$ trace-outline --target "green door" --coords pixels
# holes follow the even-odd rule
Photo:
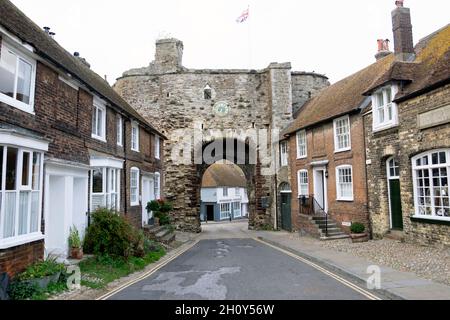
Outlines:
[[[389,180],[390,190],[391,216],[392,214],[392,229],[399,230],[403,230],[403,219],[401,202],[400,187],[400,180],[396,179],[392,180]]]
[[[289,193],[282,193],[281,196],[281,213],[282,229],[287,231],[291,231],[292,230],[291,209],[291,194]]]

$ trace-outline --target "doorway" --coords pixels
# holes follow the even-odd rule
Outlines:
[[[316,200],[314,204],[316,213],[321,213],[322,211],[327,212],[328,209],[327,190],[326,172],[327,172],[326,168],[321,167],[313,169],[314,179],[314,196],[315,200]]]
[[[215,221],[214,212],[214,205],[208,205],[206,206],[207,214],[207,221]]]
[[[292,218],[291,209],[292,193],[290,185],[287,183],[282,183],[280,186],[280,198],[281,220],[281,229],[287,231],[292,231]]]
[[[154,217],[152,212],[148,213],[146,208],[148,203],[154,200],[155,200],[154,183],[154,178],[153,178],[149,176],[143,176],[142,179],[142,218],[143,226],[148,225],[153,225],[154,221]]]
[[[394,230],[403,231],[403,217],[401,201],[400,178],[399,164],[394,158],[390,158],[387,162],[388,191],[389,204],[391,229]]]

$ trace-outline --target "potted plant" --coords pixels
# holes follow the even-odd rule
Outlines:
[[[74,259],[81,260],[83,257],[83,252],[81,240],[77,229],[74,225],[74,227],[70,229],[69,241],[70,257]]]
[[[154,214],[155,224],[156,226],[163,225],[169,225],[170,223],[170,218],[169,214],[173,209],[173,208],[172,204],[168,202],[163,199],[158,199],[160,200],[154,200],[148,203],[146,208],[148,213],[153,212]]]
[[[353,243],[357,243],[368,242],[369,240],[369,236],[365,231],[366,228],[365,227],[362,223],[352,223],[351,228],[351,236],[350,234]]]
[[[43,289],[47,288],[50,283],[56,283],[58,282],[62,272],[64,271],[65,267],[64,265],[56,262],[56,259],[48,259],[48,260],[34,264],[29,267],[22,273],[18,276],[18,280],[23,283]]]

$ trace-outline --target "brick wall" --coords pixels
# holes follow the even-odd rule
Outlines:
[[[367,207],[367,194],[365,164],[364,133],[362,117],[359,114],[350,116],[351,130],[351,143],[352,147],[351,151],[335,153],[334,140],[334,133],[333,120],[307,130],[307,141],[308,157],[305,159],[297,160],[297,156],[296,135],[290,137],[290,151],[291,175],[293,196],[292,205],[292,217],[296,230],[300,230],[305,225],[302,217],[299,217],[298,183],[297,174],[299,170],[308,170],[309,186],[309,194],[314,195],[314,183],[312,162],[323,161],[329,161],[327,166],[328,174],[327,184],[328,202],[328,212],[332,218],[337,221],[341,228],[346,232],[350,232],[349,228],[341,226],[343,222],[359,222],[365,224],[368,230],[370,230]],[[353,169],[353,185],[354,201],[337,201],[336,178],[336,167],[342,165],[352,165]]]
[[[450,124],[448,123],[422,130],[417,127],[418,115],[428,111],[450,104],[450,85],[446,86],[402,103],[398,106],[399,110],[399,121],[400,125],[396,128],[376,133],[372,133],[372,115],[368,114],[365,118],[366,129],[367,157],[372,163],[368,166],[368,185],[371,192],[369,196],[369,209],[375,237],[381,238],[390,230],[390,223],[389,202],[387,188],[386,160],[391,156],[395,156],[399,160],[400,170],[401,198],[403,213],[404,234],[407,241],[424,245],[450,246],[450,226],[442,223],[421,221],[421,222],[412,221],[411,216],[415,214],[412,172],[412,158],[420,153],[442,148],[450,148]]]
[[[11,248],[4,250],[0,250],[0,274],[6,272],[11,277],[19,273],[24,271],[29,265],[35,262],[43,259],[44,255],[44,240],[30,243],[20,246]]]

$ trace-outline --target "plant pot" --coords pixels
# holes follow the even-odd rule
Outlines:
[[[154,219],[154,226],[158,227],[159,225],[160,227],[160,219],[156,217]]]
[[[81,248],[71,248],[70,255],[70,256],[72,259],[81,260],[83,257],[83,249]]]
[[[46,289],[50,283],[57,283],[59,280],[61,273],[61,272],[56,273],[56,274],[48,276],[42,278],[38,278],[34,279],[26,280],[24,282],[31,285],[35,285],[41,289]]]
[[[362,233],[364,234],[351,234],[350,236],[352,240],[353,243],[359,243],[368,242],[369,240],[369,235],[366,233]]]

